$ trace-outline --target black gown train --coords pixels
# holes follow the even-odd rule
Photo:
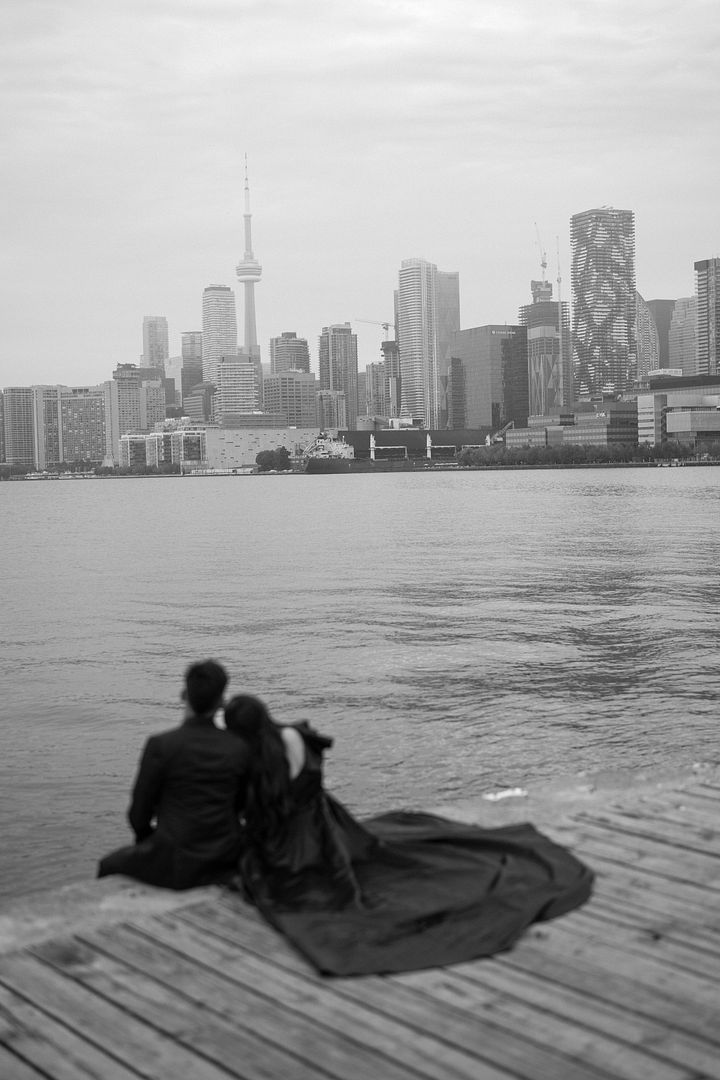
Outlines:
[[[557,917],[584,903],[591,893],[593,873],[573,855],[526,823],[486,829],[425,813],[395,811],[359,821],[322,788],[322,752],[333,743],[306,725],[297,725],[307,750],[304,768],[292,782],[294,810],[285,832],[257,846],[249,846],[242,860],[237,885],[263,916],[324,974],[345,975],[397,972],[452,964],[493,954],[510,947],[532,922]]]

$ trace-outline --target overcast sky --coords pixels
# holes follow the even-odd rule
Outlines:
[[[719,254],[720,8],[716,0],[554,0],[363,0],[4,0],[0,64],[3,91],[2,324],[0,387],[41,382],[94,383],[109,378],[116,363],[139,361],[144,313],[168,317],[171,355],[179,352],[181,331],[201,328],[201,290],[210,283],[232,284],[243,249],[243,160],[249,154],[254,251],[264,270],[256,295],[259,340],[266,360],[269,337],[289,329],[309,338],[314,367],[321,326],[350,320],[358,332],[361,367],[377,358],[382,328],[356,320],[390,321],[400,260],[419,255],[460,274],[462,326],[513,322],[541,268],[535,221],[548,254],[548,277],[557,278],[556,235],[559,239],[564,299],[570,296],[569,219],[574,212],[607,204],[636,211],[637,287],[646,298],[689,296],[694,290],[693,261]],[[242,289],[237,288],[239,323],[242,327]]]

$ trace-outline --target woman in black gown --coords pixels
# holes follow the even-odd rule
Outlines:
[[[571,854],[526,823],[487,830],[424,813],[397,811],[358,821],[323,788],[322,755],[333,743],[306,724],[276,726],[260,699],[243,694],[231,700],[224,711],[227,729],[250,743],[255,764],[245,816],[247,845],[235,884],[262,913],[323,973],[342,975],[393,972],[448,965],[509,949],[531,922],[556,917],[582,904],[590,896],[593,873]]]

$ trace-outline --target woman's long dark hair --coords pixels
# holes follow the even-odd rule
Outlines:
[[[245,813],[246,823],[251,840],[261,843],[283,835],[291,808],[289,767],[284,743],[279,729],[272,719],[263,701],[251,695],[237,695],[226,705],[224,713],[227,730],[245,740],[251,747],[251,776]]]

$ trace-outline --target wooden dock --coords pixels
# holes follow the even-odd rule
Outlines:
[[[718,840],[720,771],[707,766],[687,779],[652,783],[630,791],[484,804],[471,816],[485,824],[529,818],[588,862],[598,872],[594,898],[582,909],[551,923],[535,924],[513,951],[494,958],[404,975],[342,979],[321,978],[241,900],[215,889],[175,895],[107,879],[70,892],[63,909],[57,897],[36,900],[0,914],[0,1077],[4,1080],[229,1080],[608,1080],[695,1080],[720,1077],[720,847]]]

